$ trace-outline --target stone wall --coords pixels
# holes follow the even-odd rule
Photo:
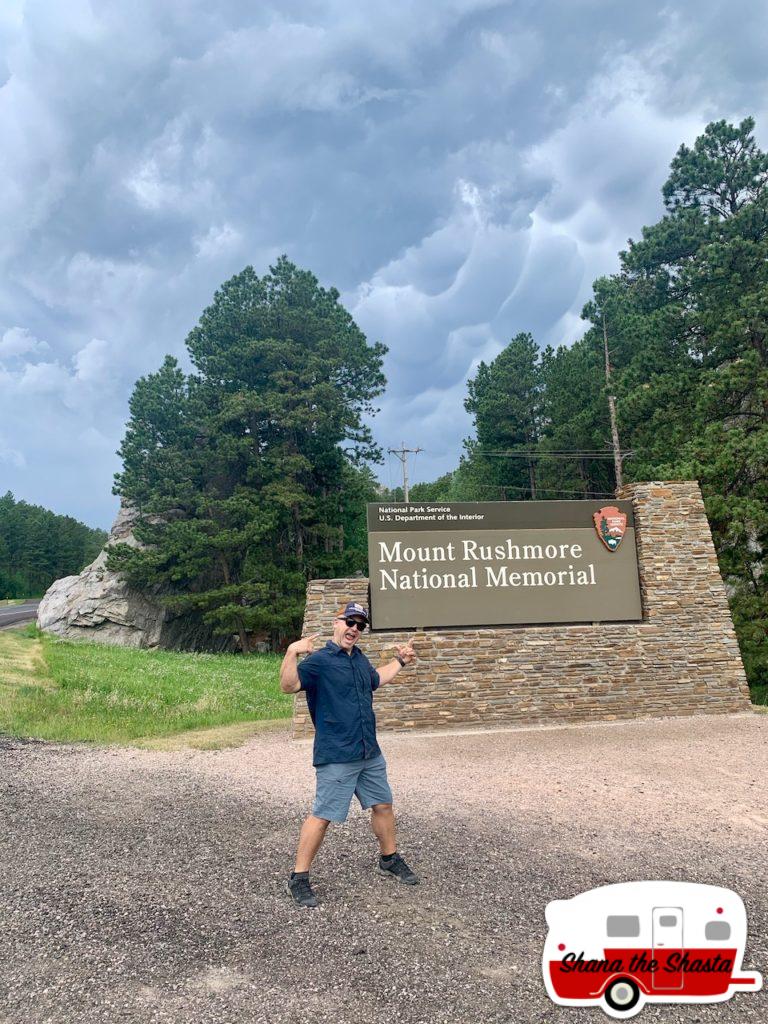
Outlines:
[[[638,483],[626,486],[616,497],[634,500],[644,621],[630,624],[593,624],[365,633],[360,645],[375,665],[391,659],[393,646],[415,636],[419,665],[402,670],[394,683],[377,691],[374,705],[380,729],[473,727],[601,721],[656,716],[728,713],[751,710],[749,692],[699,487],[694,481]],[[331,621],[340,606],[349,600],[367,601],[367,578],[310,581],[303,634],[321,632],[323,640],[330,638]],[[312,729],[303,693],[298,693],[294,707],[294,736],[311,735]]]

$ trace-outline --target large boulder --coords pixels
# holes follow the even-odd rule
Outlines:
[[[130,586],[115,573],[106,568],[107,547],[118,542],[141,547],[133,532],[137,516],[135,509],[122,504],[104,548],[93,562],[76,575],[55,580],[39,604],[37,622],[40,629],[67,639],[83,639],[122,646],[187,650],[235,650],[235,638],[215,636],[211,630],[187,616],[172,615],[161,603],[159,590],[142,591]]]

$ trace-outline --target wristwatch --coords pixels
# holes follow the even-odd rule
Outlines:
[[[406,667],[407,663],[399,654],[395,654],[395,658],[399,663],[402,667]]]

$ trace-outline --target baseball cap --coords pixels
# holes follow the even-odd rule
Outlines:
[[[351,602],[339,609],[338,616],[343,618],[356,616],[362,618],[367,622],[369,621],[368,609],[364,606],[355,602]]]

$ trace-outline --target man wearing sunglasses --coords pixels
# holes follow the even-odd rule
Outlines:
[[[368,609],[352,601],[339,610],[333,621],[333,639],[316,652],[313,645],[319,634],[303,638],[289,646],[281,666],[280,679],[282,691],[290,694],[304,689],[315,732],[313,759],[317,777],[317,789],[312,811],[302,826],[294,870],[288,883],[288,890],[299,907],[315,907],[318,903],[309,882],[310,866],[325,836],[329,822],[345,822],[353,794],[364,809],[372,809],[371,825],[380,847],[379,870],[382,875],[414,886],[419,880],[397,851],[392,796],[386,773],[386,763],[376,740],[376,727],[372,704],[373,690],[390,683],[401,669],[415,660],[416,655],[411,643],[397,647],[395,658],[376,670],[356,644],[369,622]],[[297,658],[303,654],[310,655],[298,664]]]

